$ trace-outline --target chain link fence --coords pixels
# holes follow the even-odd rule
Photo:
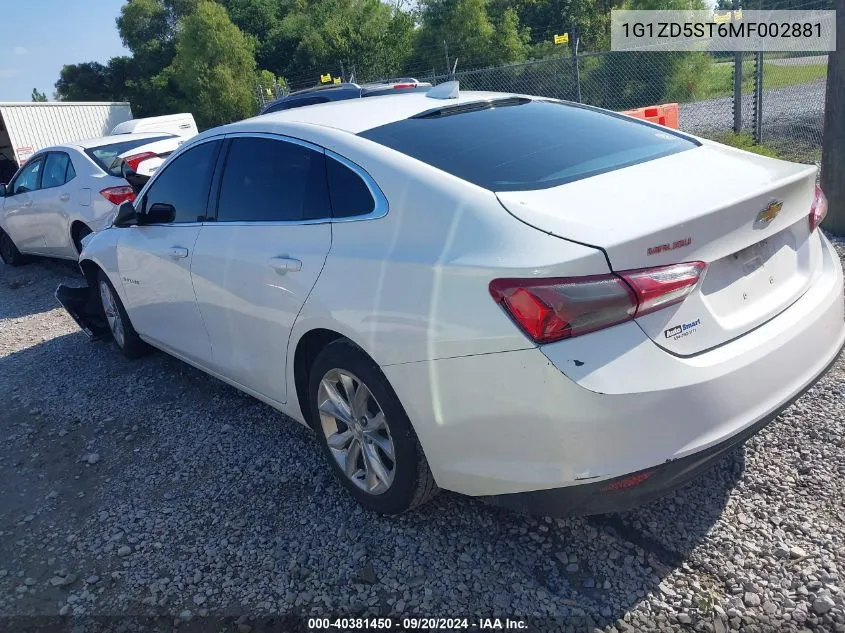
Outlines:
[[[679,123],[682,130],[719,141],[730,142],[740,133],[742,144],[760,143],[783,158],[808,163],[820,163],[827,64],[827,54],[786,55],[750,53],[662,52],[604,52],[560,56],[488,68],[458,70],[454,75],[463,89],[527,94],[574,101],[618,111],[672,102],[679,103]],[[257,86],[257,97],[261,105],[287,93],[287,85]],[[436,84],[453,78],[453,74],[432,72],[414,78]],[[386,79],[382,77],[356,77],[358,84]]]

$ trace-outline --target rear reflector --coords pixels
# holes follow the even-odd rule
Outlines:
[[[489,283],[489,291],[494,300],[508,313],[519,327],[536,343],[547,343],[588,333],[621,323],[680,302],[693,291],[707,265],[702,262],[693,262],[647,269],[623,271],[617,274],[564,278],[496,279]]]
[[[157,157],[157,155],[153,152],[146,152],[130,156],[124,159],[124,161],[132,170],[137,172],[139,164],[147,159]]]
[[[825,195],[819,186],[816,185],[815,190],[815,194],[813,202],[811,206],[809,218],[810,232],[813,232],[821,223],[827,215],[828,207],[828,202]]]
[[[118,205],[122,204],[125,202],[134,200],[136,196],[135,192],[131,186],[117,186],[104,189],[100,191],[101,195],[113,204]]]

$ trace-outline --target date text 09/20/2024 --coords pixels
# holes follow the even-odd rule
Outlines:
[[[507,618],[448,618],[426,617],[407,617],[400,620],[388,617],[365,618],[355,617],[351,618],[308,618],[308,629],[312,631],[337,629],[347,631],[353,630],[362,631],[385,630],[469,630],[527,630],[527,624],[524,620]]]

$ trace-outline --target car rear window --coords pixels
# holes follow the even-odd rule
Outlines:
[[[499,100],[445,107],[361,132],[360,136],[396,150],[491,191],[517,191],[549,188],[698,147],[698,143],[672,131],[575,104],[512,97]]]
[[[123,153],[146,144],[167,139],[172,137],[172,135],[164,135],[162,136],[137,139],[108,144],[92,148],[85,149],[85,153],[104,171],[114,176],[121,176],[119,161],[113,160],[119,155]]]

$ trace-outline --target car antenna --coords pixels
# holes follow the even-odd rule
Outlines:
[[[430,89],[426,94],[427,98],[440,99],[455,99],[459,97],[459,82],[456,80],[451,80],[438,85]]]

